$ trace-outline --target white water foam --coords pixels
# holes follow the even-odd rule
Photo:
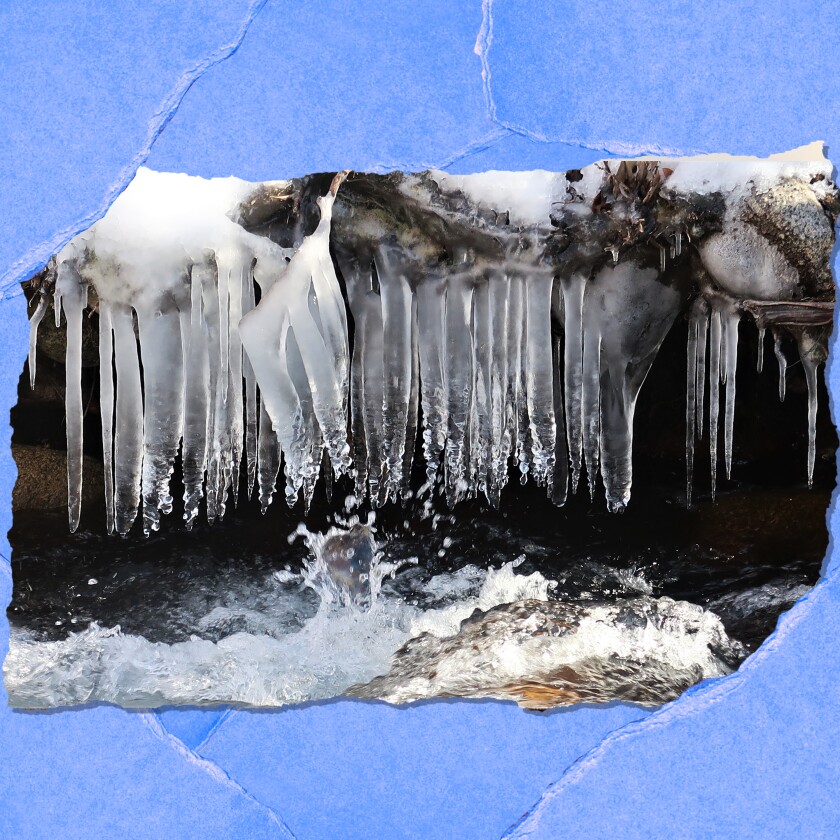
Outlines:
[[[287,570],[267,575],[262,592],[245,608],[210,603],[189,640],[166,644],[95,624],[62,640],[44,642],[14,628],[4,671],[11,706],[42,708],[102,701],[136,708],[183,704],[232,704],[274,706],[326,698],[347,693],[399,702],[434,696],[490,696],[523,699],[504,685],[538,682],[556,686],[558,672],[577,674],[578,683],[592,688],[569,699],[631,699],[653,702],[673,696],[700,679],[726,674],[741,652],[715,615],[695,605],[640,594],[611,605],[571,604],[551,599],[556,584],[540,573],[521,574],[522,556],[490,571],[470,565],[426,579],[422,570],[407,563],[384,563],[367,526],[335,528],[322,535],[301,531],[314,554],[301,573]],[[368,595],[359,597],[358,581],[347,583],[351,574],[369,581]],[[633,591],[645,591],[644,577],[633,572]],[[628,682],[642,687],[628,693]],[[313,589],[320,604],[313,608]]]

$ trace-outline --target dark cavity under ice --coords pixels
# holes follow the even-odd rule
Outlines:
[[[781,338],[793,338],[807,380],[809,445],[803,456],[810,481],[814,467],[818,369],[825,360],[835,301],[829,261],[838,199],[830,163],[817,160],[702,159],[604,162],[571,172],[492,172],[462,177],[440,172],[376,175],[350,172],[255,184],[233,178],[209,180],[142,169],[101,220],[68,243],[30,284],[39,293],[31,324],[30,374],[34,382],[37,329],[51,305],[67,324],[66,399],[70,530],[79,526],[82,478],[81,322],[88,307],[98,311],[105,502],[109,532],[128,533],[140,511],[147,534],[174,508],[169,486],[175,460],[182,457],[186,526],[195,521],[203,497],[209,521],[220,520],[245,475],[249,495],[256,487],[263,509],[271,503],[282,465],[287,503],[310,499],[322,473],[354,478],[356,498],[378,506],[407,495],[415,450],[423,449],[427,494],[439,488],[449,505],[481,494],[495,507],[512,471],[543,486],[558,506],[585,480],[591,493],[601,479],[610,511],[623,511],[631,497],[634,410],[641,387],[669,330],[681,316],[689,320],[686,387],[687,496],[690,504],[696,441],[708,434],[713,494],[720,462],[731,473],[739,322],[748,318],[759,330],[762,364],[765,333],[772,333],[783,399],[787,364]]]

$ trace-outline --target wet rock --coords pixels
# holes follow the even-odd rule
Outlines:
[[[741,643],[727,636],[719,617],[693,603],[644,595],[608,603],[579,604],[531,599],[475,611],[452,636],[441,638],[427,631],[409,640],[394,654],[390,671],[363,685],[352,686],[346,693],[351,696],[383,699],[396,704],[434,697],[485,697],[515,701],[528,708],[540,709],[577,702],[607,702],[614,699],[651,705],[674,698],[691,685],[703,679],[729,673],[747,654]]]
[[[14,444],[11,449],[19,472],[13,493],[13,507],[14,511],[58,509],[67,506],[67,472],[65,452],[46,447]],[[83,470],[84,479],[82,497],[83,504],[100,503],[102,491],[102,463],[85,456]]]

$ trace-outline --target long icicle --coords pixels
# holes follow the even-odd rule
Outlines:
[[[410,359],[411,357],[409,396],[407,410],[407,422],[402,469],[403,480],[401,489],[405,499],[410,489],[419,421],[419,390],[420,386],[419,369],[419,342],[417,308],[416,296],[412,296],[410,317],[409,317],[411,340]]]
[[[244,428],[243,371],[242,362],[243,352],[238,330],[238,324],[242,317],[243,289],[250,277],[250,263],[240,258],[231,271],[229,302],[229,403],[230,441],[231,487],[234,500],[234,504],[238,504],[238,498],[240,478],[240,468],[242,460]]]
[[[436,481],[446,440],[447,410],[445,395],[443,348],[445,315],[445,284],[436,274],[425,278],[419,285],[416,293],[417,303],[418,331],[423,337],[419,344],[421,399],[423,422],[423,445],[426,464],[426,477],[431,489]]]
[[[602,339],[596,318],[588,319],[585,311],[584,316],[583,343],[582,409],[583,421],[583,445],[590,499],[594,500],[595,492],[600,465],[601,420],[601,394],[600,390],[601,346]]]
[[[705,300],[698,299],[697,347],[696,392],[697,399],[696,426],[698,439],[703,437],[704,423],[706,376],[706,353],[709,323],[709,308]]]
[[[738,329],[740,317],[736,309],[725,313],[723,325],[726,337],[725,341],[726,355],[725,361],[726,375],[724,443],[725,464],[727,479],[731,478],[736,384],[738,337]]]
[[[499,507],[501,492],[507,481],[512,436],[508,423],[507,399],[510,374],[508,364],[508,295],[511,283],[507,276],[498,272],[492,272],[489,277],[490,335],[491,355],[491,458],[488,488],[488,497],[492,506]]]
[[[818,371],[825,358],[822,346],[807,329],[802,329],[797,336],[798,351],[805,372],[808,396],[808,442],[807,465],[807,478],[809,488],[813,486],[813,478],[816,455],[816,424],[818,409]]]
[[[450,278],[446,294],[445,357],[445,378],[447,390],[447,408],[448,430],[445,451],[446,475],[446,494],[448,505],[452,507],[465,495],[468,464],[465,449],[471,402],[471,384],[473,380],[471,334],[472,287],[470,281],[462,276],[456,275]]]
[[[686,505],[690,509],[692,501],[692,496],[694,461],[694,442],[697,425],[697,390],[698,332],[700,316],[696,304],[692,308],[688,325],[687,358],[686,389]]]
[[[114,534],[114,492],[113,447],[114,386],[113,363],[113,337],[110,304],[100,302],[99,311],[99,364],[101,433],[102,435],[104,488],[107,532]]]
[[[60,311],[63,306],[67,325],[65,383],[68,498],[69,525],[71,533],[77,530],[80,518],[83,474],[83,410],[81,390],[82,332],[83,311],[87,302],[87,286],[82,284],[75,269],[69,262],[59,267],[56,289],[56,319],[60,318]]]
[[[525,286],[527,335],[525,369],[526,373],[527,401],[531,439],[531,470],[538,485],[547,487],[550,494],[554,473],[554,458],[556,427],[552,387],[553,365],[551,334],[551,306],[553,279],[550,275],[533,273],[527,277]]]
[[[721,318],[719,310],[715,308],[711,313],[709,361],[709,421],[710,443],[711,493],[713,502],[716,495],[718,426],[720,403],[720,359],[722,338],[721,333]]]
[[[184,381],[180,315],[177,310],[151,311],[143,307],[138,313],[138,327],[143,368],[144,402],[144,428],[142,486],[143,508],[143,527],[146,534],[159,528],[160,514],[172,512],[172,498],[169,491],[170,479],[183,430]]]
[[[384,357],[384,389],[383,400],[384,454],[386,459],[385,498],[396,501],[403,484],[403,469],[409,408],[411,400],[413,366],[413,296],[405,276],[386,249],[381,247],[376,256],[376,265],[379,278],[383,321]]]
[[[817,375],[819,363],[812,360],[809,356],[805,355],[802,360],[805,372],[808,391],[808,443],[807,466],[807,478],[809,488],[813,486],[813,480],[816,452],[816,423],[818,407]]]
[[[557,425],[555,440],[555,457],[554,462],[555,472],[552,483],[552,492],[551,499],[557,506],[563,506],[567,502],[569,462],[565,424],[562,358],[563,360],[563,340],[559,337],[553,337],[553,383],[555,415]]]
[[[200,501],[204,494],[204,482],[207,456],[209,372],[208,337],[204,319],[202,290],[205,283],[210,283],[212,272],[208,265],[194,265],[191,270],[191,305],[189,314],[182,312],[181,321],[182,346],[185,352],[184,377],[184,429],[182,445],[182,467],[184,490],[184,519],[187,529],[191,529],[198,514]]]
[[[582,433],[583,330],[582,325],[583,302],[585,279],[584,275],[576,274],[567,280],[562,281],[565,319],[564,332],[565,337],[564,350],[564,383],[565,415],[569,455],[571,467],[571,481],[572,493],[576,492],[580,476],[583,444]]]
[[[473,405],[475,424],[475,433],[471,437],[471,450],[470,457],[474,482],[478,493],[483,493],[489,502],[495,506],[492,495],[489,490],[492,455],[492,338],[491,313],[489,297],[489,280],[485,279],[475,286],[473,298],[473,367],[474,371],[473,390]]]
[[[256,483],[258,426],[257,387],[254,372],[247,354],[243,352],[242,357],[243,374],[245,381],[245,444],[247,479],[247,497],[251,497]],[[242,290],[242,316],[253,310],[255,303],[254,280],[250,269],[244,279]]]
[[[143,453],[142,449],[143,433],[143,407],[140,371],[132,310],[126,304],[115,304],[112,313],[114,336],[116,381],[116,413],[114,445],[115,482],[115,528],[119,534],[124,535],[128,533],[137,515],[140,498],[140,479]]]
[[[383,334],[383,315],[380,295],[371,288],[364,296],[365,319],[364,317],[365,332],[362,365],[363,376],[362,385],[363,401],[361,407],[364,415],[365,445],[367,456],[367,472],[370,501],[375,508],[384,504],[385,492],[383,447],[384,375],[384,364],[385,348]]]

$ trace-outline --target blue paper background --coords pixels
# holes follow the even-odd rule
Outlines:
[[[0,205],[5,216],[0,251],[0,406],[12,406],[26,349],[26,311],[16,285],[102,212],[140,163],[197,174],[271,178],[346,167],[375,171],[437,167],[465,173],[491,168],[577,167],[611,153],[722,151],[765,154],[823,138],[831,153],[840,149],[840,117],[833,31],[837,2],[607,2],[596,0],[371,2],[98,0],[88,3],[7,1],[0,10],[5,53],[0,76]],[[783,619],[773,637],[733,676],[703,684],[654,713],[622,705],[534,715],[507,704],[439,702],[400,708],[339,700],[269,713],[176,710],[149,715],[104,707],[56,713],[19,713],[0,708],[0,838],[313,838],[828,837],[840,836],[840,565],[830,551],[825,579]],[[6,425],[0,430],[0,533],[8,530],[14,471]],[[9,545],[0,541],[0,603],[10,600]],[[832,395],[840,394],[840,367],[828,366]],[[1,621],[0,656],[7,650],[8,624]]]

